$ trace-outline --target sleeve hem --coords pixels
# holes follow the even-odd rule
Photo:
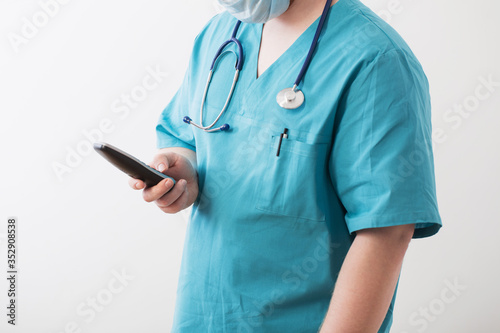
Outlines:
[[[439,216],[432,215],[422,218],[415,218],[411,219],[407,218],[389,219],[383,220],[370,217],[364,218],[358,218],[347,223],[349,231],[351,234],[362,229],[377,228],[411,224],[415,224],[415,231],[413,237],[413,239],[430,237],[436,234],[442,226],[441,220]]]
[[[196,150],[195,146],[193,146],[183,141],[170,136],[166,137],[160,139],[160,137],[157,142],[157,148],[160,149],[164,148],[177,147],[186,148],[192,150],[196,152]]]

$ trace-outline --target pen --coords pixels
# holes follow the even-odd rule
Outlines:
[[[288,129],[286,128],[285,127],[283,133],[281,133],[278,147],[276,156],[280,157],[279,156],[282,142],[283,137],[284,138],[286,139],[288,137],[287,132],[288,134]]]

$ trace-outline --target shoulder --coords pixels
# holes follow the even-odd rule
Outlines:
[[[235,25],[237,21],[235,18],[226,11],[218,14],[211,18],[207,23],[202,29],[195,39],[195,43],[199,43],[205,41],[208,39],[216,38],[221,34],[221,38],[226,38],[230,37],[231,32]]]
[[[343,6],[339,8],[338,21],[330,23],[336,27],[335,32],[336,36],[330,36],[331,42],[340,44],[341,53],[345,58],[347,62],[351,61],[355,65],[363,67],[381,58],[387,57],[396,58],[405,62],[416,70],[421,70],[421,67],[416,57],[409,46],[396,30],[358,0],[340,0],[339,4]]]

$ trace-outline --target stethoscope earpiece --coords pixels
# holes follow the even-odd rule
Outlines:
[[[226,123],[226,124],[214,129],[210,129],[206,128],[204,130],[207,132],[223,131],[227,131],[230,129],[230,125]],[[197,124],[193,123],[191,118],[187,116],[186,115],[183,119],[183,120],[185,123],[194,125],[196,127],[204,129],[199,126]]]

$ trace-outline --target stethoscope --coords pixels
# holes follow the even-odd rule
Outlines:
[[[226,41],[221,45],[216,53],[211,65],[201,104],[200,113],[200,124],[195,124],[189,116],[184,116],[183,121],[207,132],[226,131],[230,129],[230,125],[226,123],[219,127],[214,127],[225,111],[233,94],[236,83],[243,65],[243,49],[241,43],[236,37],[241,21],[238,21],[235,26],[232,35],[230,39]],[[216,119],[209,126],[203,126],[203,114],[204,106],[207,94],[213,74],[214,68],[218,59],[223,53],[224,49],[231,43],[237,44],[237,52],[229,51],[235,53],[237,60],[235,66],[235,73],[229,94],[223,107]],[[287,109],[295,109],[299,107],[303,104],[305,97],[303,93],[298,87],[310,63],[320,35],[329,10],[330,9],[332,0],[327,0],[326,4],[324,8],[309,51],[301,69],[292,87],[281,90],[277,95],[276,100],[280,107]]]

